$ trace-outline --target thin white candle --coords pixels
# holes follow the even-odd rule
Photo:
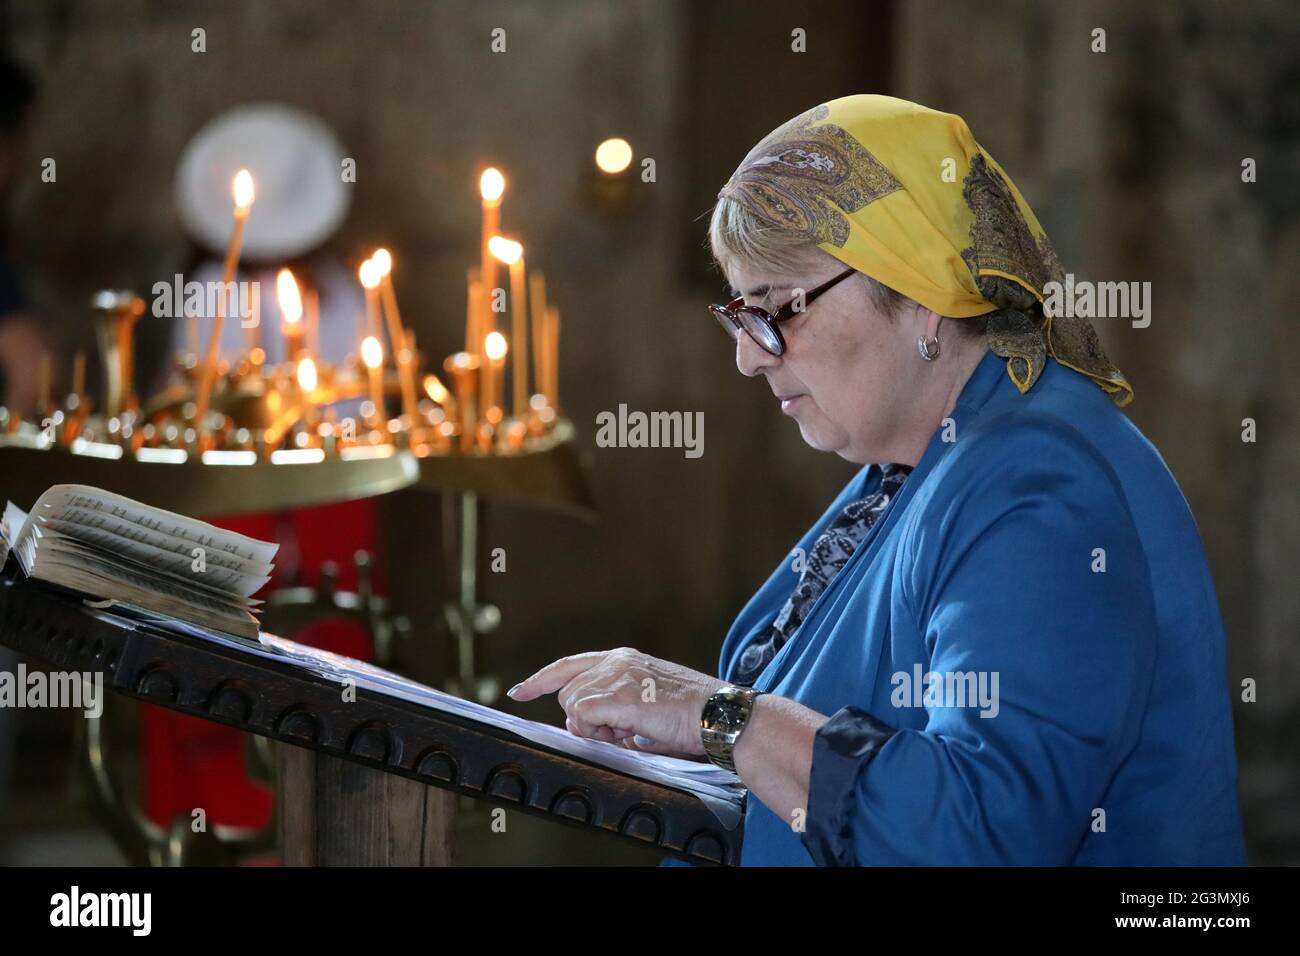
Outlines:
[[[222,287],[217,315],[213,317],[213,324],[202,372],[196,402],[195,424],[201,431],[208,407],[219,353],[223,320],[229,309],[229,289],[235,278],[242,243],[243,229],[255,197],[254,183],[251,175],[247,169],[241,169],[233,179],[232,191],[235,204],[233,228],[223,268]]]
[[[302,348],[304,332],[303,323],[303,304],[298,285],[291,271],[284,267],[277,275],[277,298],[282,316],[281,330],[285,338],[287,361],[294,362]]]
[[[509,266],[510,288],[509,306],[512,323],[512,348],[513,414],[517,417],[522,417],[527,409],[528,344],[524,249],[519,242],[497,236],[490,241],[490,249],[496,258]]]

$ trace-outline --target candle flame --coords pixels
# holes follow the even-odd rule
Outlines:
[[[361,347],[361,356],[365,365],[371,369],[381,367],[383,360],[383,346],[375,336],[367,336],[363,341]]]
[[[449,397],[448,391],[436,375],[428,374],[424,377],[423,384],[424,388],[429,397],[436,403],[440,405],[446,404]]]
[[[305,356],[297,365],[297,379],[300,389],[305,392],[313,392],[317,385],[318,377],[316,364],[311,358]]]
[[[634,154],[628,141],[617,137],[607,139],[599,144],[595,153],[595,161],[599,169],[606,173],[615,174],[623,172],[631,163]]]
[[[493,167],[488,167],[482,174],[480,178],[480,190],[483,200],[490,203],[495,203],[502,198],[505,187],[505,179],[501,172]]]
[[[504,358],[508,350],[508,344],[506,338],[498,331],[493,331],[486,336],[484,349],[487,357],[494,362]]]
[[[239,209],[246,210],[253,204],[255,195],[254,184],[251,173],[246,169],[240,169],[235,176],[232,185],[232,191],[235,204]]]
[[[378,267],[372,259],[367,259],[361,265],[359,269],[359,277],[362,285],[367,289],[373,289],[377,287],[382,277]]]
[[[299,288],[291,271],[284,267],[277,273],[277,298],[282,315],[286,323],[293,325],[301,320],[303,312],[303,306]]]
[[[488,248],[492,255],[505,264],[512,265],[520,259],[523,254],[523,247],[519,242],[500,236],[492,236],[488,242]]]
[[[371,258],[376,268],[378,275],[381,279],[389,274],[392,268],[392,257],[386,248],[379,248],[374,253]]]

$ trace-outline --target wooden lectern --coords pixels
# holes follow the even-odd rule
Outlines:
[[[105,689],[279,741],[279,824],[284,860],[289,865],[447,865],[453,861],[450,834],[457,793],[574,826],[590,827],[692,863],[738,864],[742,834],[740,822],[728,827],[698,795],[648,781],[542,746],[515,734],[380,693],[357,688],[355,701],[344,702],[338,684],[293,665],[89,609],[82,596],[22,578],[11,561],[0,575],[0,642],[60,670],[103,673]]]

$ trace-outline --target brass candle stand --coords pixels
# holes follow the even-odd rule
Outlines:
[[[98,410],[86,395],[71,394],[58,404],[45,397],[36,418],[23,420],[0,407],[0,473],[6,474],[6,495],[25,508],[53,483],[95,485],[169,510],[210,517],[296,508],[372,496],[411,487],[444,494],[444,547],[456,576],[455,598],[445,607],[445,618],[458,646],[455,691],[476,698],[495,698],[496,682],[475,672],[475,639],[495,629],[500,612],[478,599],[479,528],[483,501],[497,499],[556,510],[589,520],[596,514],[589,481],[572,448],[573,427],[540,395],[520,418],[506,418],[496,406],[479,413],[478,358],[460,353],[444,365],[453,385],[449,392],[419,376],[425,362],[419,352],[402,356],[414,368],[382,370],[380,409],[373,408],[368,370],[355,355],[337,366],[301,352],[293,363],[268,364],[260,347],[215,368],[210,404],[201,422],[196,414],[202,369],[195,355],[179,355],[170,382],[156,394],[141,401],[133,390],[132,332],[145,304],[130,292],[112,291],[95,295],[93,305],[103,366],[104,393]],[[441,402],[426,397],[415,403],[415,414],[388,415],[388,404],[410,407],[412,376]],[[361,416],[339,418],[336,405],[364,399]]]

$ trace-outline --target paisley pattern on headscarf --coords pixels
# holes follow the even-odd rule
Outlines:
[[[1065,278],[1057,255],[1033,212],[1008,176],[976,141],[962,118],[891,97],[859,94],[831,101],[797,116],[768,135],[747,156],[718,195],[739,202],[757,216],[815,244],[839,260],[939,314],[954,319],[990,314],[988,347],[1007,361],[1007,372],[1023,394],[1037,381],[1049,356],[1091,378],[1122,407],[1134,397],[1132,387],[1105,354],[1088,320],[1053,316],[1045,311],[1046,284]]]
[[[753,641],[739,658],[731,682],[738,685],[751,686],[780,650],[799,628],[817,600],[844,565],[898,492],[912,468],[905,465],[887,464],[882,466],[882,478],[879,490],[847,505],[819,536],[806,557],[803,570],[792,595],[778,614],[766,635]]]
[[[983,153],[973,156],[962,194],[975,218],[970,228],[971,245],[961,252],[983,296],[999,309],[989,318],[989,350],[1008,360],[1008,372],[1022,394],[1035,384],[1050,351],[1060,362],[1092,378],[1123,406],[1133,397],[1120,371],[1109,361],[1091,324],[1082,319],[1049,316],[1035,307],[1040,301],[1030,289],[1044,290],[1049,282],[1064,283],[1064,270],[1046,234],[1033,235],[1004,177],[987,162]]]
[[[823,104],[796,117],[768,135],[748,154],[726,188],[752,207],[763,208],[767,217],[812,243],[830,242],[842,247],[849,237],[849,221],[843,213],[853,213],[880,197],[901,188],[890,172],[855,139],[843,129],[831,123],[811,126],[829,116],[829,108]]]

